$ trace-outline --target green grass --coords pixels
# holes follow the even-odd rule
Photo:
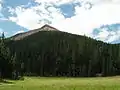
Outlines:
[[[25,80],[23,81],[11,81],[9,80],[7,81],[12,83],[0,83],[0,90],[120,90],[120,77],[114,77],[98,78],[54,78],[56,77],[52,78],[48,77],[49,78],[43,77],[25,77]]]

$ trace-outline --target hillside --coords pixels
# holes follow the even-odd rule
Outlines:
[[[62,32],[50,26],[46,25],[41,28],[24,33],[23,33],[13,36],[7,45],[10,47],[10,51],[14,54],[16,53],[17,57],[17,62],[19,63],[24,62],[25,66],[25,70],[26,74],[31,73],[32,75],[49,76],[95,76],[99,73],[104,76],[120,74],[119,67],[120,62],[119,60],[120,54],[119,56],[119,51],[120,49],[118,44],[113,45],[107,44],[84,36],[69,34],[71,33]]]
[[[27,31],[29,32],[21,33],[17,34],[11,37],[11,40],[19,40],[24,38],[28,36],[36,33],[40,31],[59,31],[57,29],[46,24],[47,25],[45,25],[38,29]]]

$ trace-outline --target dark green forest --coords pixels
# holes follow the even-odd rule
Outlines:
[[[78,77],[84,77],[105,76],[109,76],[120,75],[120,45],[118,44],[110,44],[95,40],[91,38],[84,36],[76,35],[64,32],[58,31],[40,31],[36,33],[28,36],[19,40],[10,39],[10,38],[5,39],[5,45],[1,45],[3,42],[2,38],[1,40],[0,47],[0,69],[3,69],[2,73],[6,73],[1,75],[3,75],[3,76],[7,75],[11,75],[11,72],[14,70],[21,72],[21,63],[24,64],[24,75],[27,75],[32,76],[30,75],[39,76],[57,76]],[[4,54],[4,50],[1,49],[5,46],[7,47],[5,56]],[[9,54],[8,52],[9,49]],[[10,69],[12,70],[7,70]]]

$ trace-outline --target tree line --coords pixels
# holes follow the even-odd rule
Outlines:
[[[0,38],[0,79],[5,78],[18,78],[19,74],[21,76],[25,75],[46,76],[59,76],[78,77],[91,77],[99,75],[102,76],[108,76],[119,75],[120,73],[120,45],[118,44],[112,44],[104,43],[100,41],[97,41],[88,37],[84,36],[75,35],[63,32],[53,31],[42,31],[40,32],[35,34],[27,37],[23,39],[16,41],[8,39],[10,38],[5,38],[3,33]],[[16,77],[12,76],[16,74]]]
[[[18,64],[22,62],[23,62],[25,67],[24,69],[25,75],[29,75],[46,76],[65,76],[72,77],[70,76],[81,77],[90,77],[99,75],[104,76],[108,76],[119,75],[120,73],[120,45],[118,44],[110,44],[95,40],[85,36],[75,35],[64,32],[56,31],[42,31],[35,34],[29,36],[17,41],[11,40],[8,43],[7,41],[7,46],[9,47],[12,54],[16,53],[16,59],[18,63]]]
[[[4,34],[3,32],[0,38],[0,81],[3,81],[1,80],[5,78],[14,79],[18,79],[17,73],[19,72],[20,73],[19,76],[21,76],[21,74],[20,69],[21,71],[20,63],[18,64],[20,65],[18,65],[16,57],[16,54],[12,54],[10,51],[9,46],[8,48],[5,42],[7,41],[7,40],[4,35]]]

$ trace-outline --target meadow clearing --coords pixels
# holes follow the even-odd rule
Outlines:
[[[20,80],[16,81],[8,80],[4,83],[0,83],[0,90],[120,90],[120,77],[118,76],[116,77],[105,77],[89,78],[75,78],[59,77],[61,78],[57,77],[25,77],[25,80]]]

